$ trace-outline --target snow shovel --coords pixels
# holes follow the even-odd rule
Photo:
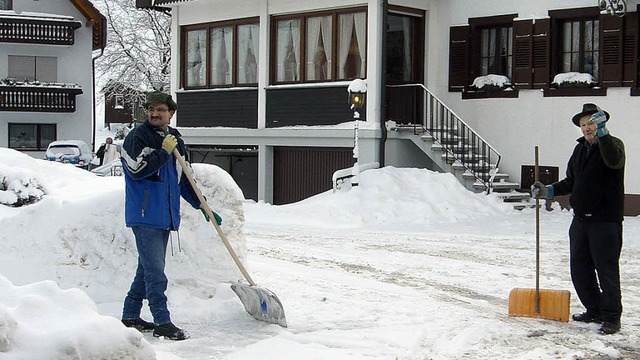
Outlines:
[[[535,200],[536,216],[536,289],[524,288],[515,288],[511,290],[509,297],[509,315],[514,316],[540,318],[564,322],[568,322],[570,309],[570,292],[566,290],[551,290],[539,288],[540,258],[540,200],[538,195]],[[535,148],[535,165],[534,172],[535,182],[539,181],[539,170],[538,145]]]
[[[237,283],[231,285],[232,290],[237,294],[247,312],[256,320],[279,325],[286,328],[287,324],[282,304],[278,297],[271,291],[257,286],[248,273],[243,265],[216,221],[212,211],[205,200],[193,177],[185,161],[176,148],[172,154],[177,158],[196,194],[201,203],[204,210],[211,220],[211,222],[235,263],[250,285],[246,285]]]

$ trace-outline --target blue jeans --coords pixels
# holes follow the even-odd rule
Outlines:
[[[167,307],[167,298],[165,294],[168,281],[164,272],[166,251],[170,231],[144,226],[131,227],[135,236],[138,253],[138,264],[135,276],[124,302],[122,320],[129,320],[139,318],[144,299],[148,299],[149,305],[155,324],[165,324],[170,322],[170,314]]]

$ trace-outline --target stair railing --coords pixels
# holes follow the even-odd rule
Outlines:
[[[402,110],[394,109],[394,114],[402,124],[410,124],[414,126],[420,126],[432,136],[435,142],[443,147],[445,159],[449,164],[457,162],[485,186],[487,193],[491,191],[493,181],[501,160],[501,154],[494,148],[430,91],[423,84],[402,84],[400,85],[387,85],[388,88],[415,88],[415,103],[409,100],[410,106],[404,106]]]

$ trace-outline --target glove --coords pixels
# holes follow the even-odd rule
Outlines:
[[[543,184],[538,181],[531,185],[531,196],[534,198],[547,198],[548,192],[547,187]]]
[[[169,154],[172,154],[178,143],[178,142],[175,136],[170,134],[167,134],[164,139],[162,144],[162,148]]]
[[[605,113],[601,111],[596,113],[595,113],[591,116],[590,121],[591,122],[596,124],[596,135],[599,137],[603,137],[609,134],[609,132],[607,128],[606,127],[606,123],[608,120],[606,114],[603,114]]]
[[[213,214],[217,224],[220,226],[222,223],[222,219],[216,212],[212,211]],[[210,222],[210,218],[207,214],[205,210],[201,208],[202,209],[200,209],[204,216],[207,222]]]

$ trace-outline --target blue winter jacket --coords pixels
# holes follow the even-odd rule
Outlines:
[[[183,171],[172,154],[168,154],[161,146],[165,136],[162,129],[151,125],[147,120],[145,123],[133,129],[126,137],[123,144],[121,161],[124,169],[126,189],[125,218],[127,227],[140,226],[146,226],[168,230],[178,230],[180,223],[180,195],[196,209],[200,208],[200,202]],[[168,131],[178,139],[178,150],[182,155],[186,154],[186,148],[180,134],[176,129],[169,127]]]

